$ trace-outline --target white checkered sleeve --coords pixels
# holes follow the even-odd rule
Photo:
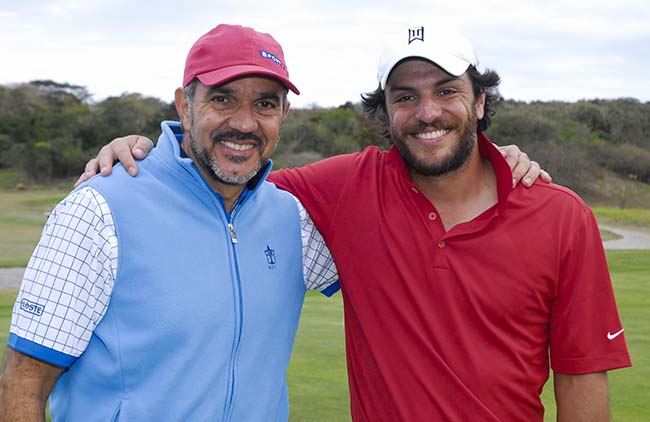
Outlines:
[[[110,210],[104,198],[92,188],[85,187],[72,193],[57,205],[49,217],[39,242],[28,264],[13,311],[10,332],[20,338],[69,356],[78,357],[86,348],[94,330],[105,314],[109,303],[117,268],[118,248],[114,225]]]
[[[333,284],[338,282],[338,275],[336,267],[330,252],[326,245],[321,233],[317,229],[307,211],[298,199],[294,196],[298,207],[301,219],[301,230],[303,249],[303,272],[306,286],[308,290],[324,291]]]

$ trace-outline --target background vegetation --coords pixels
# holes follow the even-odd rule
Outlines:
[[[642,103],[635,99],[625,98],[614,100],[595,100],[572,103],[558,102],[538,102],[528,103],[505,100],[500,103],[488,134],[498,144],[516,143],[553,174],[554,180],[573,189],[593,205],[612,205],[621,208],[650,207],[650,103]],[[28,83],[0,87],[0,187],[27,186],[35,182],[50,183],[54,180],[78,175],[87,159],[95,155],[99,147],[115,137],[133,133],[144,134],[155,140],[159,133],[159,121],[177,118],[172,104],[135,93],[127,93],[95,103],[85,87],[48,81],[33,81]],[[377,145],[384,148],[389,145],[362,113],[360,104],[347,103],[337,108],[294,109],[284,128],[274,160],[277,167],[301,165],[335,154],[357,151],[369,145]]]

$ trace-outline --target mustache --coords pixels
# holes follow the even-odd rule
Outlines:
[[[246,133],[236,130],[230,130],[225,132],[215,134],[212,138],[213,145],[219,143],[225,140],[237,140],[241,141],[254,140],[259,146],[263,143],[262,139],[254,133]]]
[[[417,126],[417,130],[420,131],[430,128],[436,130],[443,130],[458,127],[458,123],[453,121],[445,120],[441,119],[437,119],[428,123],[422,122],[418,122]]]

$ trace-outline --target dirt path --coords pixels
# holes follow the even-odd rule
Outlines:
[[[627,229],[623,229],[607,226],[600,226],[602,229],[610,231],[621,236],[621,239],[614,240],[603,242],[605,249],[650,249],[650,234]],[[24,268],[10,268],[8,269],[0,269],[0,290],[13,289],[17,289],[20,285],[21,280],[24,272]]]
[[[616,234],[623,237],[620,239],[612,240],[603,242],[605,249],[650,249],[650,234],[645,233],[628,229],[622,229],[614,227],[600,225],[600,228]]]
[[[10,268],[6,269],[0,269],[0,290],[13,289],[17,289],[19,286],[24,272],[24,268]]]

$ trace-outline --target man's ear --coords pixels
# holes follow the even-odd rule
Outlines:
[[[476,101],[475,108],[476,106],[476,114],[477,120],[481,120],[484,116],[484,108],[486,99],[487,91],[483,90],[479,96]]]
[[[283,113],[282,123],[284,123],[288,117],[290,110],[290,104],[287,100],[287,103],[285,109]]]
[[[188,101],[186,96],[182,88],[177,88],[175,92],[175,104],[176,110],[183,127],[185,131],[189,131],[191,124]]]

